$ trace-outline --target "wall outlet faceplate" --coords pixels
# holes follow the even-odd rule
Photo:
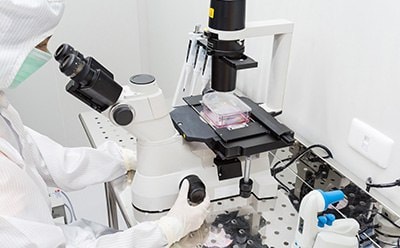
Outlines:
[[[349,145],[354,149],[377,165],[383,168],[387,168],[394,144],[394,141],[379,131],[358,119],[355,117],[352,121],[349,135],[348,140]]]

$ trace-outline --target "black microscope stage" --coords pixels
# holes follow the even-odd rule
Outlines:
[[[203,142],[222,159],[230,159],[242,156],[248,156],[292,145],[295,141],[294,136],[294,132],[284,125],[278,122],[272,115],[248,98],[244,97],[239,98],[252,109],[250,115],[250,122],[244,127],[234,129],[224,128],[213,128],[198,115],[202,109],[201,101],[202,95],[183,98],[188,105],[180,106],[176,107],[170,114],[175,127],[187,142]]]

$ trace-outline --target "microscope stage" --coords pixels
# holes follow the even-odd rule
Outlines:
[[[206,122],[200,115],[202,108],[201,102],[202,96],[192,96],[192,97],[183,98],[188,105],[176,107],[170,114],[175,127],[187,142],[203,142],[219,156],[223,159],[227,159],[236,158],[240,156],[248,156],[292,145],[294,141],[294,132],[282,124],[277,121],[274,117],[248,98],[240,97],[242,101],[251,107],[250,118],[250,122],[245,125],[241,126],[218,128],[213,127]]]

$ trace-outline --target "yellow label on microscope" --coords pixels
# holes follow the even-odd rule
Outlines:
[[[210,8],[209,11],[209,16],[210,18],[214,18],[214,8]]]

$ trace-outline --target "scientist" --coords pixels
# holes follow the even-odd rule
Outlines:
[[[112,142],[107,142],[97,149],[83,148],[65,148],[46,137],[24,126],[17,112],[9,103],[2,89],[15,88],[49,60],[51,56],[47,49],[47,43],[62,15],[64,7],[63,0],[0,0],[0,198],[0,247],[26,247],[52,248],[61,247],[133,247],[148,248],[167,247],[190,232],[200,227],[207,214],[208,198],[201,204],[195,207],[189,206],[186,197],[189,184],[185,181],[174,205],[166,216],[155,222],[144,222],[124,231],[105,235],[99,235],[104,231],[96,225],[87,225],[82,221],[76,225],[57,225],[53,222],[49,198],[48,186],[58,187],[65,190],[78,190],[90,185],[112,180],[122,175],[133,166],[133,155],[131,151],[122,149]]]

